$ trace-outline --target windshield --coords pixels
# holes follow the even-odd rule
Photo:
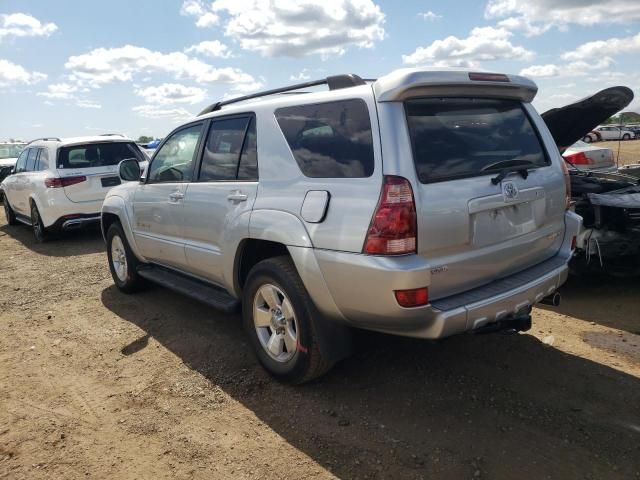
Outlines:
[[[465,98],[429,98],[409,100],[405,103],[408,125],[412,143],[416,169],[420,183],[428,183],[489,174],[500,169],[509,161],[531,168],[546,166],[550,164],[542,147],[540,140],[520,102],[513,100]]]
[[[58,156],[58,160],[57,164],[59,169],[70,168],[92,168],[118,165],[123,160],[129,158],[135,158],[140,162],[146,160],[136,145],[132,142],[106,142],[104,143],[95,143],[61,148]]]
[[[0,159],[17,158],[23,149],[26,144],[0,144]]]

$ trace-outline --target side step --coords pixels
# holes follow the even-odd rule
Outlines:
[[[162,267],[145,265],[138,268],[138,274],[142,277],[152,282],[173,290],[206,304],[225,313],[234,313],[239,311],[240,302],[234,298],[221,288],[212,285]]]

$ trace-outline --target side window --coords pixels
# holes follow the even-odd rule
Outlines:
[[[236,180],[240,155],[243,145],[249,117],[240,117],[213,121],[208,134],[199,175],[199,181],[203,182],[212,181],[231,181]]]
[[[15,168],[16,173],[23,172],[26,170],[26,165],[28,154],[30,149],[26,149],[21,152],[21,153],[18,158],[16,164],[16,170]]]
[[[152,183],[177,182],[191,181],[193,163],[199,138],[202,130],[202,124],[192,125],[176,132],[168,139],[156,154],[149,168],[148,182]]]
[[[374,169],[374,154],[370,118],[366,103],[359,99],[353,99],[326,103],[288,107],[277,109],[275,115],[279,125],[303,174],[308,177],[317,178],[358,178],[371,176]]]
[[[245,137],[244,144],[240,160],[237,177],[238,180],[251,181],[258,181],[257,146],[256,123],[255,118],[251,118],[248,130]]]
[[[28,172],[35,171],[35,169],[36,161],[39,149],[37,148],[31,148],[28,155],[26,165],[26,169],[24,169]]]
[[[42,148],[41,150],[40,148],[40,154],[38,160],[37,170],[40,171],[47,170],[49,167],[48,151],[46,148]]]

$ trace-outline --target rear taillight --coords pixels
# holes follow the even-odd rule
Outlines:
[[[69,177],[51,177],[45,179],[45,186],[49,188],[57,188],[66,187],[77,184],[83,182],[87,180],[87,176],[71,176]]]
[[[394,292],[397,301],[399,305],[403,307],[408,308],[427,305],[429,302],[428,293],[428,289],[426,286],[421,288],[414,289],[408,290],[398,290]]]
[[[568,155],[564,155],[564,158],[572,164],[577,165],[590,165],[594,163],[593,160],[588,157],[582,152],[572,154]]]
[[[571,194],[572,196],[571,187],[571,181],[570,176],[566,162],[567,161],[562,161],[561,163],[563,171],[565,183],[566,198],[565,200],[566,204],[565,207],[568,211],[571,205]]]
[[[363,251],[368,254],[389,255],[416,253],[416,244],[417,232],[415,203],[411,186],[408,180],[402,177],[394,176],[384,176],[383,187],[381,196],[371,222],[366,238]]]

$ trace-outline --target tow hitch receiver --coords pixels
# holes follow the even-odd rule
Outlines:
[[[532,325],[531,310],[529,307],[525,312],[516,314],[498,321],[484,325],[472,331],[475,334],[483,334],[499,332],[524,332],[530,330]]]

